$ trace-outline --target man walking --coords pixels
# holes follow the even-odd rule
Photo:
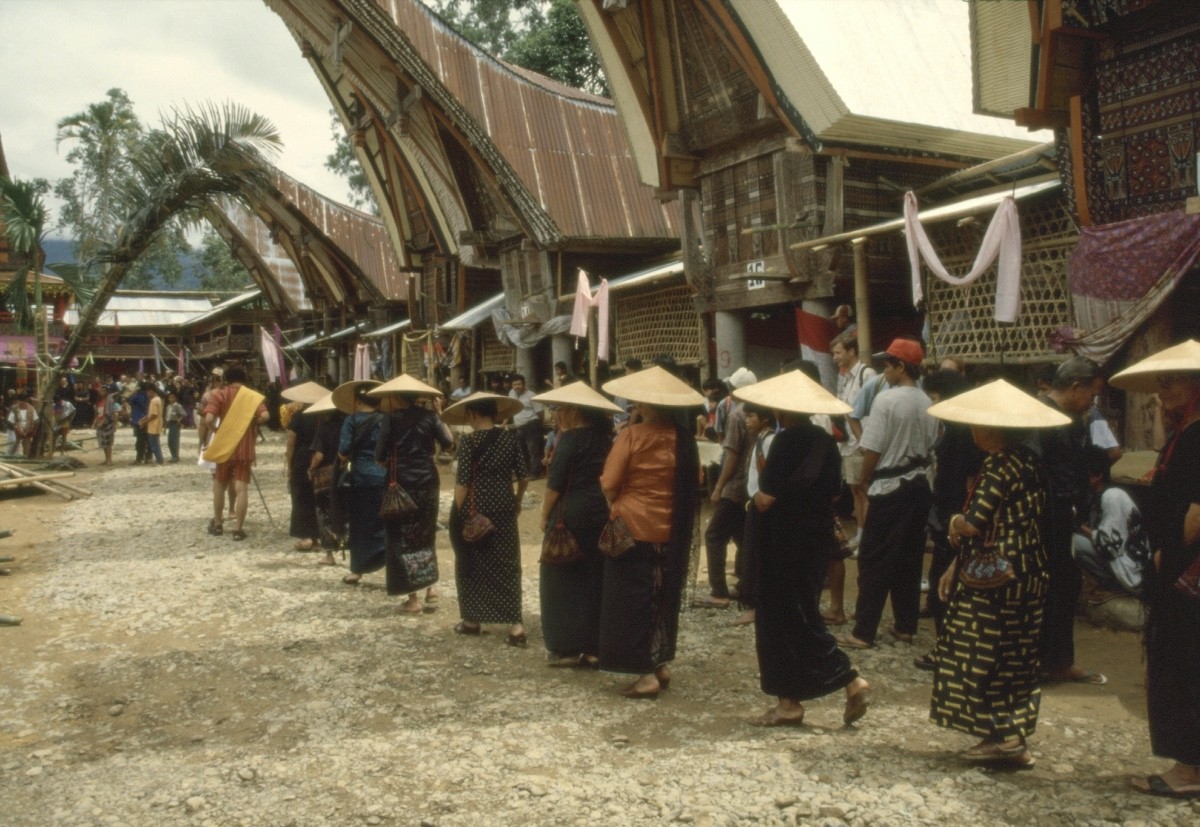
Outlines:
[[[1040,400],[1071,417],[1071,424],[1056,428],[1037,429],[1030,435],[1029,447],[1039,456],[1047,491],[1042,523],[1042,538],[1046,550],[1049,576],[1040,642],[1040,668],[1050,681],[1100,685],[1108,681],[1103,674],[1082,669],[1075,664],[1074,631],[1075,610],[1082,587],[1082,574],[1072,555],[1073,536],[1089,516],[1089,490],[1086,453],[1089,444],[1088,431],[1083,416],[1091,407],[1102,383],[1099,365],[1086,358],[1076,356],[1066,360],[1055,371],[1049,390],[1038,396]]]
[[[925,351],[916,340],[898,338],[883,352],[875,355],[875,360],[884,364],[883,375],[890,388],[876,397],[860,441],[863,452],[861,483],[868,493],[869,505],[859,550],[859,592],[855,625],[852,632],[837,639],[842,646],[861,649],[873,647],[886,600],[890,595],[895,624],[889,632],[898,640],[910,642],[917,631],[926,522],[932,500],[926,471],[937,435],[937,422],[926,413],[931,401],[916,385]]]
[[[243,368],[234,365],[224,372],[225,385],[211,392],[205,406],[198,430],[199,444],[204,446],[209,433],[216,429],[212,443],[204,451],[203,458],[217,464],[213,478],[213,516],[208,528],[209,534],[216,536],[223,533],[223,513],[226,490],[232,485],[235,497],[234,504],[235,530],[231,533],[234,540],[243,540],[246,536],[243,526],[248,504],[248,484],[255,459],[256,429],[267,422],[269,415],[262,395],[245,386],[247,375]]]
[[[740,553],[745,520],[747,468],[756,437],[748,428],[742,403],[729,397],[732,406],[726,421],[721,470],[711,495],[713,510],[705,535],[705,540],[710,596],[696,599],[695,605],[712,608],[723,608],[729,605],[730,597],[726,575],[728,542],[732,539]],[[753,372],[741,366],[727,379],[734,391],[756,383],[757,379]]]

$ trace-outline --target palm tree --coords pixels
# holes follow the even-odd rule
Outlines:
[[[247,203],[255,193],[271,188],[271,174],[265,155],[276,151],[282,145],[276,129],[269,120],[239,105],[228,103],[220,107],[211,104],[171,111],[160,127],[148,133],[129,155],[130,175],[116,187],[115,209],[120,218],[113,241],[101,243],[96,253],[82,264],[86,271],[99,270],[102,278],[81,308],[78,320],[57,359],[49,384],[53,386],[92,331],[107,304],[134,263],[175,220],[196,227],[203,221],[204,208],[223,196]]]

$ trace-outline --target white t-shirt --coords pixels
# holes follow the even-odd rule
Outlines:
[[[759,474],[758,463],[759,455],[757,446],[761,445],[762,458],[765,462],[770,446],[775,436],[776,432],[772,430],[767,432],[765,436],[759,434],[752,443],[751,455],[747,473],[747,493],[749,498],[753,498],[759,491]]]
[[[868,496],[886,495],[897,489],[902,481],[926,474],[938,430],[937,420],[927,414],[931,401],[923,391],[914,386],[898,386],[879,394],[864,425],[861,448],[881,454],[868,490]],[[879,472],[912,464],[916,459],[922,462],[922,467],[912,467],[900,476],[880,478]]]
[[[850,369],[838,375],[837,396],[840,400],[853,407],[856,399],[864,385],[874,380],[877,374],[872,368],[860,362],[856,362]],[[848,424],[844,429],[846,433],[845,441],[838,443],[839,452],[843,456],[849,456],[858,452],[859,444]]]

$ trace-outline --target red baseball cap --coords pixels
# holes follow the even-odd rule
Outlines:
[[[919,342],[910,339],[898,338],[893,340],[885,351],[873,354],[873,359],[880,361],[892,359],[917,367],[924,361],[925,355],[923,348]]]

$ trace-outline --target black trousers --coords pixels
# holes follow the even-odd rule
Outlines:
[[[149,460],[148,435],[144,427],[134,425],[135,439],[135,458],[136,462],[141,463]]]
[[[524,449],[527,458],[529,478],[539,478],[545,471],[542,462],[545,450],[545,438],[541,419],[535,419],[516,427],[517,435]]]
[[[727,550],[728,543],[732,539],[740,551],[742,545],[745,520],[745,500],[734,500],[722,498],[715,506],[705,533],[705,543],[709,582],[711,595],[720,598],[729,598],[729,592],[726,576]]]
[[[934,621],[936,633],[940,636],[947,606],[938,595],[937,584],[957,555],[957,551],[951,546],[947,535],[949,519],[959,511],[947,509],[940,509],[936,506],[931,510],[928,526],[928,532],[934,548],[928,575],[929,587],[926,600],[928,612]]]
[[[916,634],[919,618],[920,588],[925,542],[925,527],[931,502],[931,494],[926,477],[922,475],[915,479],[902,481],[899,488],[889,494],[871,497],[859,549],[858,598],[853,636],[865,642],[874,643],[885,604],[891,598],[895,627],[899,633]]]
[[[1049,579],[1044,609],[1040,643],[1040,664],[1043,672],[1054,672],[1071,666],[1075,663],[1074,622],[1076,607],[1082,588],[1082,574],[1072,555],[1073,509],[1070,499],[1047,497],[1041,529],[1047,555]]]

